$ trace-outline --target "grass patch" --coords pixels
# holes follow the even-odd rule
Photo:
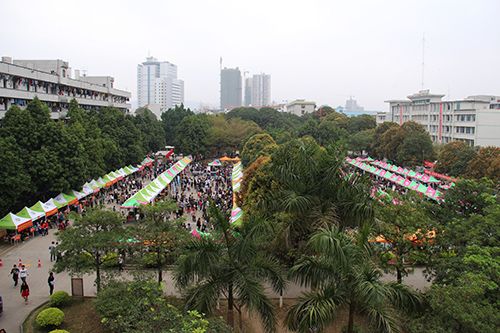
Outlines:
[[[61,308],[65,315],[64,323],[61,325],[60,329],[64,329],[72,333],[86,333],[90,332],[97,333],[111,333],[103,328],[100,322],[100,319],[93,306],[93,298],[73,298],[69,304]],[[27,333],[46,333],[50,331],[38,327],[35,321],[37,314],[44,309],[51,306],[47,303],[32,312],[23,324],[24,332]]]

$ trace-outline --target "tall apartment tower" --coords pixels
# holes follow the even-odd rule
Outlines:
[[[261,74],[253,75],[252,82],[252,88],[251,86],[252,94],[252,103],[251,103],[253,107],[258,107],[269,106],[271,103],[271,76],[262,72]]]
[[[249,106],[252,105],[252,85],[253,79],[251,78],[246,78],[245,81],[245,85],[244,104],[245,106]]]
[[[137,65],[137,82],[138,106],[141,107],[154,104],[159,105],[162,111],[180,104],[184,103],[184,81],[177,78],[177,66],[167,61],[159,61],[153,57],[148,57],[145,62]]]
[[[221,70],[221,75],[220,82],[221,80],[220,99],[220,105],[222,110],[230,110],[233,108],[242,106],[242,80],[241,73],[239,68],[225,68]]]

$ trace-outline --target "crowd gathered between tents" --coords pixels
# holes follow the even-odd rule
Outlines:
[[[185,217],[185,226],[195,236],[209,231],[211,227],[207,210],[209,202],[213,202],[218,208],[232,215],[231,222],[239,220],[242,214],[241,209],[234,206],[233,187],[236,183],[238,191],[242,176],[234,180],[234,171],[241,172],[241,163],[232,164],[240,160],[226,157],[209,163],[200,156],[195,157],[199,160],[194,162],[192,157],[175,156],[171,150],[164,155],[154,159],[148,156],[137,167],[129,166],[117,170],[95,180],[85,183],[80,191],[74,191],[63,193],[43,203],[39,202],[30,207],[26,207],[17,214],[10,213],[0,221],[0,228],[6,230],[4,241],[15,243],[27,240],[33,237],[47,235],[49,229],[65,230],[70,224],[70,213],[84,214],[88,208],[103,206],[123,214],[126,222],[134,222],[143,218],[140,207],[165,198],[173,199],[179,207],[175,217]]]

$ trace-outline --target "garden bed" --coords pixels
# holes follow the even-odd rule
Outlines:
[[[90,332],[95,333],[112,333],[104,329],[104,328],[101,324],[100,319],[93,306],[93,298],[88,298],[75,298],[67,305],[61,308],[65,315],[65,320],[59,329],[65,329],[72,333],[86,333]],[[39,312],[49,307],[48,303],[33,311],[28,317],[23,324],[24,333],[46,333],[50,331],[45,329],[39,328],[35,322],[35,319]]]

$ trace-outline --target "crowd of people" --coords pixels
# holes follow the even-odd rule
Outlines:
[[[232,186],[231,179],[232,165],[208,166],[208,161],[193,161],[179,174],[159,196],[157,199],[170,198],[177,202],[178,208],[173,217],[185,219],[185,228],[191,231],[195,229],[202,232],[209,232],[213,227],[210,223],[210,219],[208,211],[209,205],[213,204],[229,215],[232,207]],[[53,215],[34,222],[32,227],[29,231],[34,236],[47,236],[50,228],[63,230],[70,225],[69,214],[72,211],[83,215],[89,207],[102,206],[119,212],[128,218],[124,221],[132,222],[139,220],[144,217],[140,209],[128,210],[120,207],[124,201],[145,186],[156,177],[176,163],[176,159],[164,161],[159,160],[154,165],[147,167],[100,191],[82,200],[78,204],[69,206]],[[25,265],[20,264],[12,266],[11,273],[14,283],[14,287],[18,287],[18,280],[21,279],[20,294],[27,304],[30,292],[27,280],[28,272]],[[50,262],[61,260],[61,255],[57,249],[58,244],[53,241],[49,247]],[[47,281],[49,289],[49,295],[53,293],[55,280],[54,274],[50,272]],[[124,258],[120,253],[118,262],[120,271],[123,271]]]
[[[169,189],[169,196],[175,200],[179,208],[176,217],[185,216],[185,225],[186,229],[191,230],[196,229],[205,233],[214,227],[210,223],[208,212],[208,205],[212,202],[220,209],[225,212],[230,212],[232,205],[231,168],[229,165],[225,166],[210,166],[205,162],[192,162],[179,177],[178,181],[172,183]]]

